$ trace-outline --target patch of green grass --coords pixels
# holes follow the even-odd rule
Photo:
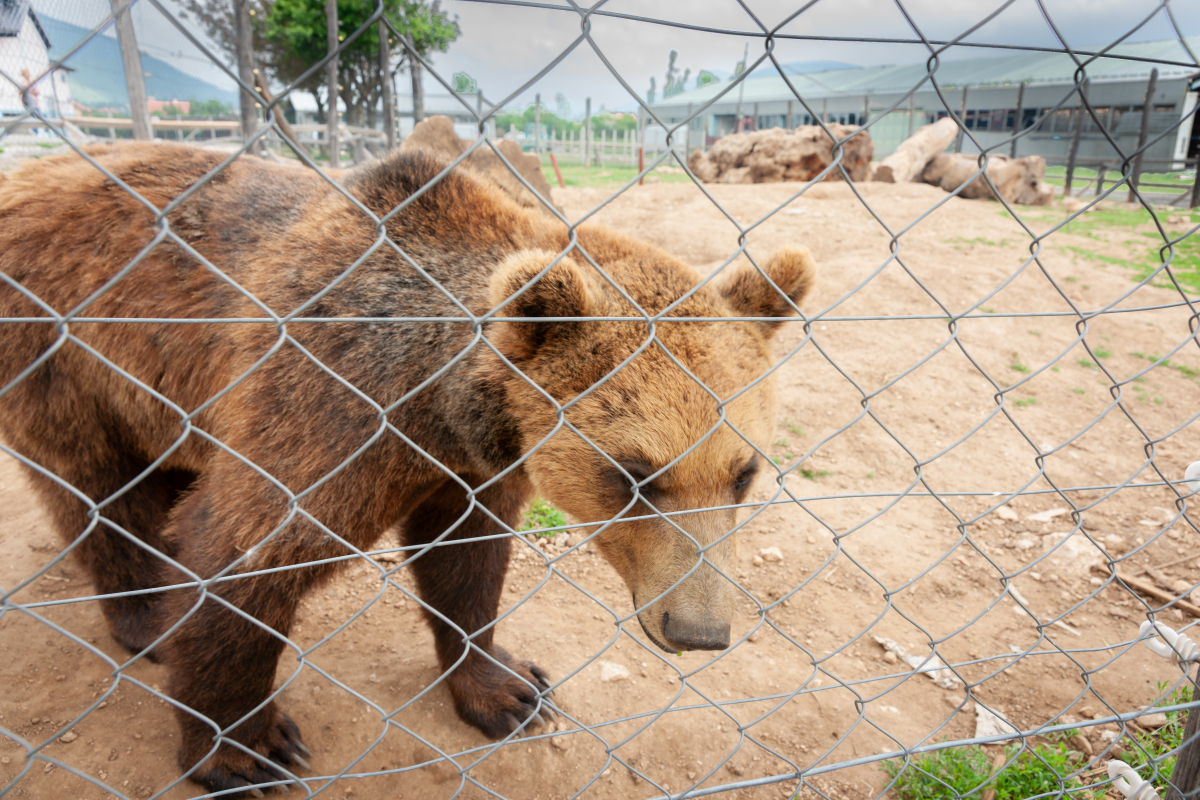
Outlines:
[[[1093,369],[1099,366],[1087,359],[1079,359],[1075,362],[1079,365],[1085,368]]]
[[[1034,336],[1040,336],[1040,331],[1029,329],[1027,333]]]
[[[565,526],[567,522],[564,513],[542,498],[535,498],[525,516],[524,523],[519,530],[526,531],[545,528],[556,528]],[[541,536],[553,536],[556,532],[548,531],[537,534]]]
[[[797,436],[806,436],[804,429],[800,427],[797,423],[790,418],[785,418],[783,425],[785,429]]]
[[[1060,372],[1060,368],[1056,365],[1051,367],[1052,372]]]
[[[871,472],[873,473],[867,473],[866,477],[869,479],[873,479],[875,477],[875,473]]]
[[[1113,242],[1099,234],[1117,231],[1130,231],[1138,227],[1152,224],[1150,213],[1142,209],[1133,210],[1103,209],[1076,219],[1062,228],[1063,232],[1094,239],[1109,246]],[[1147,248],[1145,242],[1125,241],[1126,246],[1140,254],[1131,259],[1123,259],[1094,253],[1085,248],[1070,246],[1059,248],[1064,252],[1068,251],[1079,257],[1106,264],[1114,264],[1134,271],[1134,279],[1140,281],[1159,268],[1165,257],[1158,254],[1163,244],[1161,233],[1154,231],[1138,231],[1142,236],[1153,240],[1153,245]],[[1181,287],[1192,293],[1200,293],[1200,236],[1190,236],[1173,245],[1172,270]],[[1155,281],[1155,285],[1174,289],[1171,280],[1164,275]]]
[[[1105,359],[1111,357],[1112,353],[1108,351],[1101,348],[1097,348],[1094,352],[1095,356],[1100,359]]]
[[[828,470],[813,470],[805,468],[798,470],[802,476],[814,482],[819,478],[828,476],[834,474]]]
[[[1080,388],[1073,388],[1072,391],[1073,392],[1077,394],[1084,394],[1086,393],[1086,389]]]
[[[1035,397],[1030,397],[1021,399],[1015,401],[1015,405],[1018,407],[1026,407],[1041,402]]]
[[[1177,712],[1166,712],[1167,724],[1153,733],[1136,733],[1134,739],[1136,745],[1123,751],[1119,757],[1135,768],[1144,779],[1151,780],[1162,796],[1167,796],[1167,782],[1173,773],[1177,758],[1167,754],[1178,749],[1182,744],[1186,719]],[[1156,704],[1160,707],[1188,703],[1192,697],[1192,687],[1184,685]],[[1160,682],[1158,688],[1160,693],[1165,689],[1166,685]],[[1152,761],[1156,762],[1158,776],[1154,776],[1155,766]]]
[[[634,179],[638,171],[635,166],[621,165],[606,165],[601,167],[585,166],[580,164],[564,163],[560,159],[559,164],[566,186],[595,187],[615,187],[623,185]],[[675,164],[660,166],[646,177],[648,182],[674,183],[690,183],[692,179]],[[551,186],[558,187],[557,178],[547,156],[543,159],[543,172]]]
[[[1168,359],[1163,361],[1159,366],[1175,370],[1185,377],[1194,380],[1200,379],[1200,370],[1195,369],[1182,364],[1173,363]],[[1131,354],[1138,358],[1153,362],[1159,362],[1161,357],[1156,354],[1151,355],[1135,352]]]
[[[784,447],[788,446],[788,439],[781,439],[773,442],[772,443],[773,446]]]
[[[974,245],[981,245],[993,247],[1001,247],[1014,246],[1014,243],[1002,238],[999,242],[981,237],[976,237],[969,239],[961,236],[944,239],[944,243]]]
[[[1031,371],[1030,368],[1016,361],[1008,364],[1008,368],[1021,373],[1028,373]]]
[[[964,797],[979,798],[985,789],[976,790],[993,776],[993,767],[988,755],[980,746],[964,746],[923,754],[914,758],[908,768],[899,760],[884,761],[880,768],[895,782],[890,793],[901,800],[957,800]],[[1020,800],[1039,795],[1054,796],[1062,791],[1070,792],[1083,786],[1077,779],[1065,777],[1078,770],[1078,754],[1060,743],[1056,745],[1038,745],[1033,752],[1021,752],[1021,745],[1016,744],[1005,749],[1009,760],[988,785],[995,793],[995,800]]]

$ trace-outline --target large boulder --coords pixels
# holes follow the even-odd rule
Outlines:
[[[461,165],[490,180],[522,206],[550,212],[539,199],[529,191],[488,145],[484,144],[475,150]],[[455,133],[452,119],[436,114],[419,123],[403,142],[402,150],[421,149],[438,153],[453,160],[466,151],[472,142],[462,139]],[[550,186],[544,175],[540,157],[526,153],[515,142],[501,139],[493,142],[504,157],[528,183],[548,202],[551,198]]]
[[[690,155],[688,163],[694,174],[706,183],[757,183],[812,180],[833,162],[834,139],[819,126],[802,126],[793,130],[773,128],[746,134],[734,134],[721,138],[706,152],[697,150]],[[841,163],[853,181],[866,180],[875,146],[868,133],[861,132],[843,143]],[[839,140],[849,136],[857,129],[853,126],[830,124],[829,129]],[[835,168],[826,176],[826,180],[843,180],[842,171]]]
[[[1053,186],[1045,182],[1045,160],[1040,155],[1014,159],[1001,155],[990,155],[986,174],[1006,201],[1026,205],[1049,205],[1053,200]],[[942,154],[931,160],[922,173],[922,181],[952,192],[970,180],[959,196],[968,199],[995,199],[995,194],[982,176],[975,176],[979,169],[978,155]]]

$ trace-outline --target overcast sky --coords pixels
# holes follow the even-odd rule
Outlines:
[[[593,108],[633,108],[633,99],[601,59],[598,50],[626,83],[644,98],[653,74],[661,91],[670,49],[678,50],[680,68],[733,70],[748,43],[751,62],[764,55],[764,39],[744,34],[773,27],[798,10],[802,3],[779,0],[748,0],[749,12],[733,0],[612,0],[601,7],[604,11],[648,16],[672,22],[725,30],[731,33],[707,33],[662,25],[592,16],[590,42],[584,41],[534,85],[521,91],[513,103],[531,103],[536,91],[552,107],[556,93],[563,92],[577,114],[582,113],[584,98],[592,97]],[[443,8],[458,19],[463,34],[446,53],[434,56],[435,68],[447,78],[461,70],[474,77],[489,100],[500,101],[517,91],[580,37],[582,21],[579,13],[461,0],[443,0]],[[893,0],[818,0],[781,29],[784,34],[912,39],[921,34],[931,39],[954,39],[1004,5],[993,0],[907,0],[904,6],[913,19],[911,25]],[[1159,6],[1157,0],[1043,0],[1050,17],[1072,47],[1086,48],[1119,39]],[[928,52],[920,45],[778,40],[774,54],[781,62],[835,60],[863,66],[923,61]],[[211,82],[230,85],[151,4],[136,0],[135,16],[141,48]],[[1059,44],[1034,0],[1018,0],[968,38],[973,41],[1055,47]],[[90,26],[102,19],[110,0],[35,0],[36,6],[55,16],[70,16],[76,24]],[[1171,7],[1186,36],[1200,35],[1200,3],[1175,0]],[[1130,41],[1174,38],[1167,16],[1160,10]],[[960,58],[989,52],[972,48],[953,48],[945,57]],[[54,13],[51,7],[71,9],[69,14]],[[167,8],[178,8],[172,0],[162,0]],[[426,91],[441,91],[431,81]]]

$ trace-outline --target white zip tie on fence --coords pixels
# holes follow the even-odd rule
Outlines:
[[[1151,784],[1143,779],[1132,767],[1120,760],[1115,759],[1108,761],[1107,770],[1113,786],[1128,800],[1161,800],[1160,796]]]
[[[1200,660],[1200,647],[1187,636],[1176,631],[1162,622],[1156,622],[1144,621],[1139,627],[1139,636],[1144,637],[1143,642],[1152,652],[1165,658],[1175,659],[1177,663],[1195,661]],[[1152,636],[1146,636],[1152,631],[1162,638],[1157,640]]]
[[[1185,472],[1185,477],[1186,485],[1190,492],[1195,493],[1200,492],[1200,460],[1190,464]]]

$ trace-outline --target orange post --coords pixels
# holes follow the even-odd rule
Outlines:
[[[565,188],[565,184],[557,161],[554,153],[550,150],[549,155],[550,160],[555,172],[560,188]]]
[[[638,169],[640,174],[644,169],[644,146],[639,146],[638,153]],[[639,177],[639,185],[643,185],[644,179],[643,177]]]

